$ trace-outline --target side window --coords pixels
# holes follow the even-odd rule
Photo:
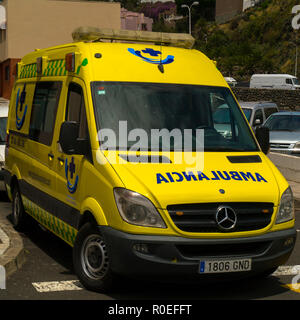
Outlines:
[[[36,84],[32,107],[29,131],[29,138],[33,140],[49,146],[51,145],[53,136],[55,122],[60,93],[61,91],[61,82],[40,82]]]
[[[88,131],[86,113],[83,93],[82,88],[78,84],[72,83],[69,86],[66,114],[66,121],[74,121],[80,124],[79,131],[79,138],[83,139],[87,139],[88,137]]]
[[[263,113],[261,109],[259,109],[255,112],[253,124],[254,126],[263,124]]]
[[[286,79],[286,84],[291,84],[292,85],[293,84],[291,79]]]
[[[276,108],[266,108],[265,111],[265,117],[266,119],[272,114],[278,111]]]

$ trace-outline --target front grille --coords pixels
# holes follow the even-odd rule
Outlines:
[[[290,146],[290,144],[278,143],[272,143],[271,142],[270,147],[273,148],[288,149]]]
[[[195,204],[173,205],[166,206],[172,220],[179,229],[186,232],[205,233],[219,233],[226,232],[225,230],[221,230],[216,221],[216,215],[218,208],[226,206],[232,208],[235,212],[237,217],[237,221],[234,229],[229,230],[229,232],[237,232],[257,230],[264,228],[270,224],[273,211],[273,203],[241,202],[243,203],[209,203]]]
[[[205,257],[224,257],[231,256],[229,257],[235,256],[239,257],[246,256],[255,256],[259,255],[263,253],[268,249],[271,244],[271,241],[263,241],[261,242],[242,243],[220,244],[198,245],[176,245],[176,247],[182,256],[190,258]]]

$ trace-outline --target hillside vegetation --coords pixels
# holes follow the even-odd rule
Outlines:
[[[198,19],[193,28],[193,33],[197,40],[195,47],[205,53],[212,59],[216,60],[220,71],[225,75],[230,75],[236,77],[241,80],[247,80],[254,73],[284,73],[295,74],[296,43],[300,44],[300,30],[296,31],[292,28],[292,20],[294,16],[292,13],[293,6],[300,4],[300,0],[265,0],[259,6],[247,10],[229,23],[221,25],[209,22],[202,18]],[[298,52],[299,53],[298,64],[300,68],[300,46]]]

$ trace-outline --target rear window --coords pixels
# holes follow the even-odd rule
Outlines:
[[[278,109],[276,108],[266,108],[265,111],[265,117],[266,119],[271,115],[274,113],[278,112]]]
[[[41,82],[37,83],[33,100],[32,109],[29,132],[29,138],[33,140],[41,143],[47,145],[51,145],[52,140],[57,109],[61,88],[61,82]]]
[[[300,116],[296,115],[273,115],[266,121],[265,126],[267,127],[272,131],[295,131],[299,132],[300,130]]]

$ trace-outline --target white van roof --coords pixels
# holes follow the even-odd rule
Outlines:
[[[287,74],[255,74],[250,78],[257,77],[278,77],[291,78],[295,78],[297,77]]]

